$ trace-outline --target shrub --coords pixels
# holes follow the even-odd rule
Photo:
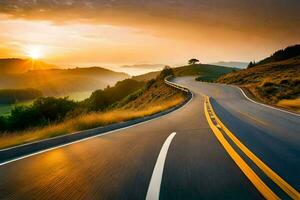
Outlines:
[[[174,76],[174,73],[172,68],[168,66],[165,66],[164,68],[158,76],[157,79],[161,79],[162,80],[169,76]]]
[[[29,106],[17,106],[12,109],[10,116],[6,117],[2,117],[0,130],[18,130],[36,126],[43,126],[55,121],[60,121],[64,119],[68,112],[72,111],[78,105],[74,101],[68,100],[68,97],[62,98],[47,97],[45,98],[40,98],[34,101],[33,105]]]

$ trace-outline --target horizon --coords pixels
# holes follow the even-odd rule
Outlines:
[[[275,51],[300,42],[300,18],[296,11],[300,3],[295,1],[282,2],[278,0],[276,2],[262,1],[253,2],[240,1],[236,2],[232,0],[225,3],[218,0],[214,2],[196,1],[154,1],[141,3],[135,0],[118,2],[92,0],[83,2],[77,1],[60,1],[38,2],[32,1],[22,2],[2,1],[0,11],[0,26],[4,31],[0,33],[0,57],[5,58],[9,57],[26,58],[30,57],[43,60],[48,63],[60,66],[76,66],[80,67],[97,66],[108,68],[117,68],[126,65],[133,65],[159,63],[166,65],[179,66],[185,63],[192,57],[198,58],[201,63],[232,62],[249,62],[253,60],[257,61],[269,56]],[[136,73],[149,71],[150,69],[139,68]],[[264,12],[268,7],[268,14]]]
[[[169,66],[169,65],[165,64],[161,64],[143,63],[135,64],[115,65],[109,65],[109,64],[101,66],[95,63],[88,66],[89,65],[82,65],[56,64],[52,63],[45,61],[47,60],[39,59],[34,59],[29,57],[19,58],[15,57],[7,58],[1,58],[0,56],[0,60],[11,59],[11,60],[16,59],[18,59],[26,61],[31,60],[41,62],[47,64],[53,65],[53,67],[48,68],[44,68],[28,69],[28,71],[33,70],[45,70],[62,69],[66,69],[87,68],[92,68],[94,67],[106,69],[116,72],[125,73],[131,76],[137,76],[153,72],[161,71],[165,66],[168,66],[172,68],[174,68],[189,65],[186,63],[180,64]],[[201,63],[199,64],[209,65],[213,65],[231,68],[238,68],[243,69],[246,67],[242,66],[226,66],[221,64],[232,63],[248,64],[248,62],[232,61],[217,61],[219,62],[211,63]],[[143,68],[143,66],[146,66],[150,68]]]

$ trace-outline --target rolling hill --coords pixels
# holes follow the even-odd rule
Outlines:
[[[76,92],[91,91],[104,88],[108,85],[114,85],[118,81],[129,78],[129,75],[125,73],[121,73],[98,67],[63,69],[51,68],[56,66],[47,64],[42,62],[38,64],[42,66],[32,68],[28,66],[29,61],[20,59],[0,59],[0,76],[1,74],[0,85],[0,89],[12,89],[33,88],[41,91],[45,96],[55,96],[68,95],[69,93]]]
[[[36,61],[29,59],[9,58],[3,58],[5,59],[0,59],[0,74],[21,74],[26,72],[30,70],[39,69],[46,69],[57,68],[57,66],[40,61]]]
[[[240,68],[240,69],[247,68],[247,67],[249,63],[245,62],[241,62],[233,61],[228,62],[220,61],[221,62],[211,63],[211,65],[223,66],[227,67]]]
[[[238,70],[237,68],[233,68],[220,66],[205,64],[197,64],[193,65],[190,65],[174,68],[173,69],[175,75],[178,76],[198,76],[207,79],[211,80],[215,80],[222,75]],[[152,79],[154,79],[160,72],[158,71],[156,72],[152,72],[137,76],[134,76],[133,79],[140,81],[146,81]]]
[[[227,74],[219,78],[216,82],[223,83],[239,85],[250,93],[256,100],[266,103],[279,106],[288,108],[300,111],[300,105],[299,101],[300,93],[300,56],[289,57],[296,54],[285,56],[289,59],[284,59],[280,61],[273,61],[274,59],[278,60],[278,53],[276,53],[271,56],[263,60],[257,64],[253,67],[246,69]],[[278,51],[284,54],[288,52]]]

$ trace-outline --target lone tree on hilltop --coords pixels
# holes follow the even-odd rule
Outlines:
[[[189,65],[193,65],[198,63],[200,61],[198,59],[194,58],[193,58],[189,60],[188,63]]]

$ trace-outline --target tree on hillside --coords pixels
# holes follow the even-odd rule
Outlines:
[[[194,58],[193,58],[189,60],[188,63],[189,65],[193,65],[198,63],[200,61],[198,59]]]
[[[173,76],[174,74],[173,69],[171,67],[167,66],[166,65],[159,75],[158,79],[159,77],[159,79],[163,79],[168,76]]]
[[[254,67],[256,64],[256,62],[254,60],[252,63],[252,61],[248,64],[248,68]]]

